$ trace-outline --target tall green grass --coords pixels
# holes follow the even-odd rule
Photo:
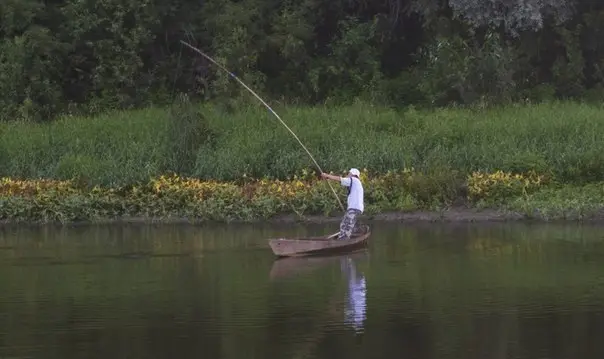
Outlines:
[[[275,109],[305,144],[325,171],[342,171],[352,166],[381,172],[406,167],[429,171],[505,170],[550,172],[563,182],[588,182],[604,179],[604,108],[576,103],[551,103],[480,110],[444,109],[421,111],[410,109],[403,112],[359,103],[344,107],[287,107]],[[304,168],[315,168],[309,157],[273,115],[257,104],[238,107],[236,111],[228,111],[212,105],[204,105],[193,108],[182,105],[172,109],[151,108],[143,110],[113,113],[93,118],[66,117],[49,124],[12,123],[0,125],[0,175],[22,178],[46,177],[63,179],[78,177],[93,183],[122,185],[139,181],[170,171],[203,178],[225,180],[237,178],[244,174],[255,176],[287,177]]]

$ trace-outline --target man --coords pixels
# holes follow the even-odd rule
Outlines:
[[[362,184],[359,178],[360,174],[359,170],[355,168],[352,168],[346,177],[335,176],[324,173],[321,174],[322,177],[330,180],[339,181],[342,186],[348,187],[347,210],[342,219],[338,239],[349,239],[355,226],[358,215],[364,212],[364,193]]]

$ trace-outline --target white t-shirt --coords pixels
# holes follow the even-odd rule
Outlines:
[[[364,211],[364,204],[363,200],[364,192],[363,187],[361,182],[358,178],[354,177],[341,177],[341,186],[349,187],[352,183],[352,188],[348,197],[347,201],[348,209],[356,209],[362,212]]]

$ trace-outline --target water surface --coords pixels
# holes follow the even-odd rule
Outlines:
[[[0,358],[230,358],[467,358],[553,358],[604,358],[604,269],[604,227],[583,225],[505,224],[429,224],[413,225],[374,223],[369,248],[350,254],[321,258],[275,260],[265,240],[272,237],[313,235],[335,232],[334,225],[117,225],[62,227],[6,227],[0,231]]]

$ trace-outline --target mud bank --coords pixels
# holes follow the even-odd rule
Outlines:
[[[600,222],[604,223],[604,208],[588,215],[570,215],[563,217],[549,218],[537,215],[531,216],[511,211],[506,211],[491,209],[476,209],[461,207],[457,207],[439,211],[386,212],[373,215],[361,215],[358,221],[418,223],[423,222],[451,222],[455,223],[472,222],[509,222],[513,221],[542,222]],[[124,224],[219,224],[268,223],[282,224],[295,223],[307,223],[311,224],[330,223],[338,223],[342,218],[338,215],[323,216],[319,215],[299,216],[294,214],[279,215],[264,219],[245,220],[202,220],[194,218],[170,217],[125,217],[100,219],[87,221],[45,222],[2,220],[0,225],[33,225],[69,225]]]

